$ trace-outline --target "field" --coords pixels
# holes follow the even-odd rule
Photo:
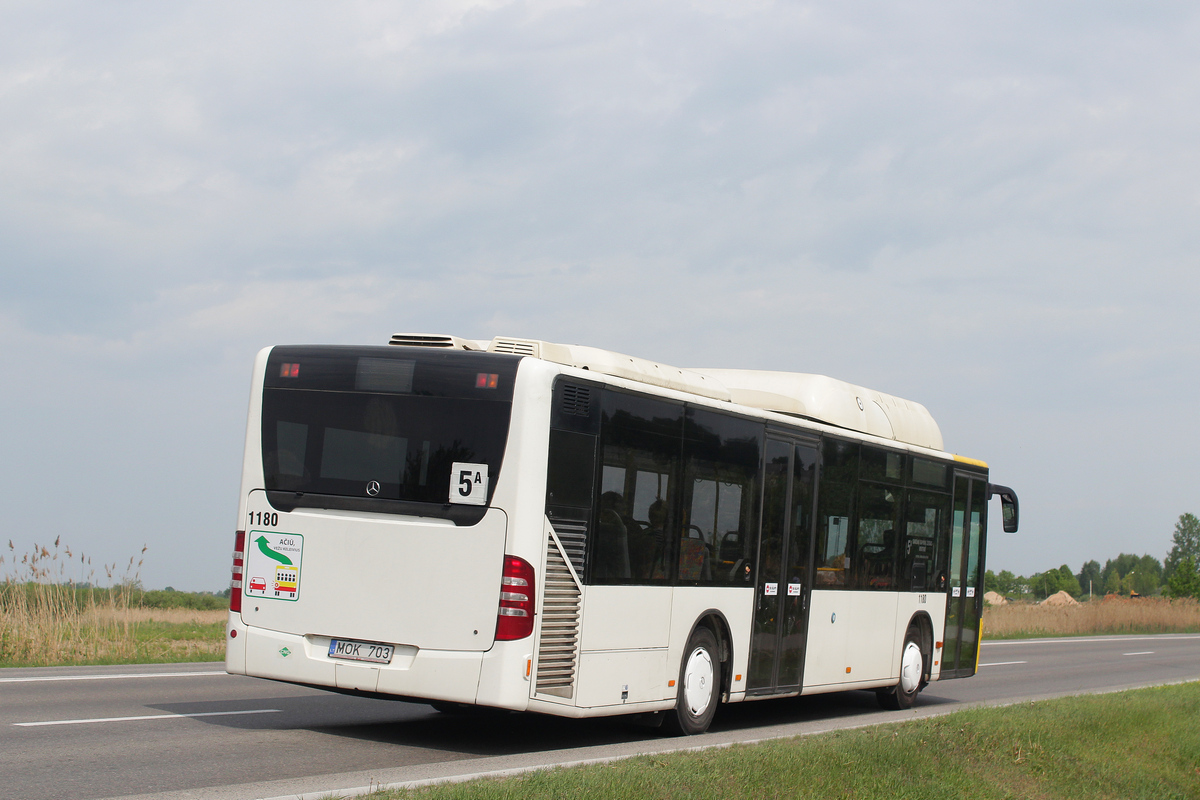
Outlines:
[[[1180,800],[1200,798],[1200,682],[1104,695],[1094,695],[996,708],[974,709],[922,720],[729,748],[639,757],[605,764],[530,773],[522,777],[373,793],[370,800],[523,800],[528,797],[555,798],[601,797],[621,799],[756,800],[763,798],[838,798],[904,800],[999,800],[1007,798]]]
[[[186,606],[173,608],[147,607],[144,602],[164,603],[163,593],[123,593],[120,589],[89,591],[50,584],[0,584],[0,667],[210,661],[224,659],[224,599],[167,592],[167,599]],[[1196,600],[1136,599],[1097,600],[1070,607],[1020,604],[984,608],[984,637],[994,639],[1063,636],[1200,632],[1200,604]],[[219,603],[219,608],[190,608],[185,605],[212,605]]]
[[[10,553],[0,561],[9,571],[0,584],[0,667],[106,664],[155,663],[222,660],[224,656],[224,623],[227,600],[212,595],[174,592],[143,592],[137,580],[136,565],[132,558],[124,575],[118,575],[115,565],[103,565],[102,572],[113,585],[106,588],[93,587],[90,560],[55,542],[53,549],[35,546],[34,552],[18,557],[9,543]]]
[[[986,606],[983,619],[983,637],[995,639],[1120,634],[1200,633],[1200,602],[1193,598],[1171,600],[1163,598],[1127,598],[1109,597],[1071,605],[1060,606],[1016,603],[1000,606]]]
[[[71,581],[69,572],[90,569],[90,561],[55,542],[54,548],[39,548],[18,558],[12,550],[0,562],[8,571],[0,585],[0,667],[174,662],[223,660],[226,599],[212,594],[141,590],[137,577],[138,563],[131,559],[124,575],[118,575],[114,564],[101,568],[112,586],[97,589],[90,585],[91,571]],[[1200,632],[1200,603],[1194,599],[1170,600],[1159,598],[1128,599],[1111,597],[1068,606],[1039,605],[1020,603],[984,608],[984,638],[1012,638],[1109,634]]]
[[[223,660],[225,610],[170,609],[148,608],[124,604],[119,597],[109,602],[73,602],[73,598],[53,597],[53,591],[7,592],[0,593],[0,667],[105,664],[159,663]]]

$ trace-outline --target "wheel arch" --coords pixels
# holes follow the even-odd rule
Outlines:
[[[917,611],[911,617],[906,627],[906,631],[913,626],[917,627],[919,634],[919,644],[925,657],[924,679],[927,683],[931,679],[934,657],[934,647],[935,641],[932,619],[926,611]]]
[[[693,624],[689,629],[685,642],[689,640],[697,628],[706,627],[712,632],[717,641],[720,667],[720,696],[721,702],[728,702],[732,684],[733,656],[733,638],[730,625],[723,612],[714,608],[709,608],[699,614]]]

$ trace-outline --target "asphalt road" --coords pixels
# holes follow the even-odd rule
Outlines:
[[[674,740],[621,719],[568,720],[530,715],[447,716],[420,704],[353,698],[269,681],[224,675],[221,664],[208,664],[0,670],[0,798],[31,800],[90,800],[119,797],[164,800],[272,798],[616,757],[631,754],[800,734],[943,713],[969,705],[1003,703],[1200,679],[1200,635],[1107,637],[985,642],[977,677],[931,684],[910,712],[880,712],[871,693],[854,692],[724,706],[707,735]]]

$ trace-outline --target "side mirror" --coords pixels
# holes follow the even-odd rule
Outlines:
[[[1008,487],[995,484],[989,484],[989,497],[998,495],[1001,501],[1002,509],[1002,520],[1004,533],[1017,533],[1019,524],[1019,503],[1016,493]]]

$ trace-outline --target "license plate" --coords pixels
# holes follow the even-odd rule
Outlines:
[[[394,645],[387,644],[333,639],[330,643],[328,654],[330,658],[335,658],[389,664],[394,654]]]

